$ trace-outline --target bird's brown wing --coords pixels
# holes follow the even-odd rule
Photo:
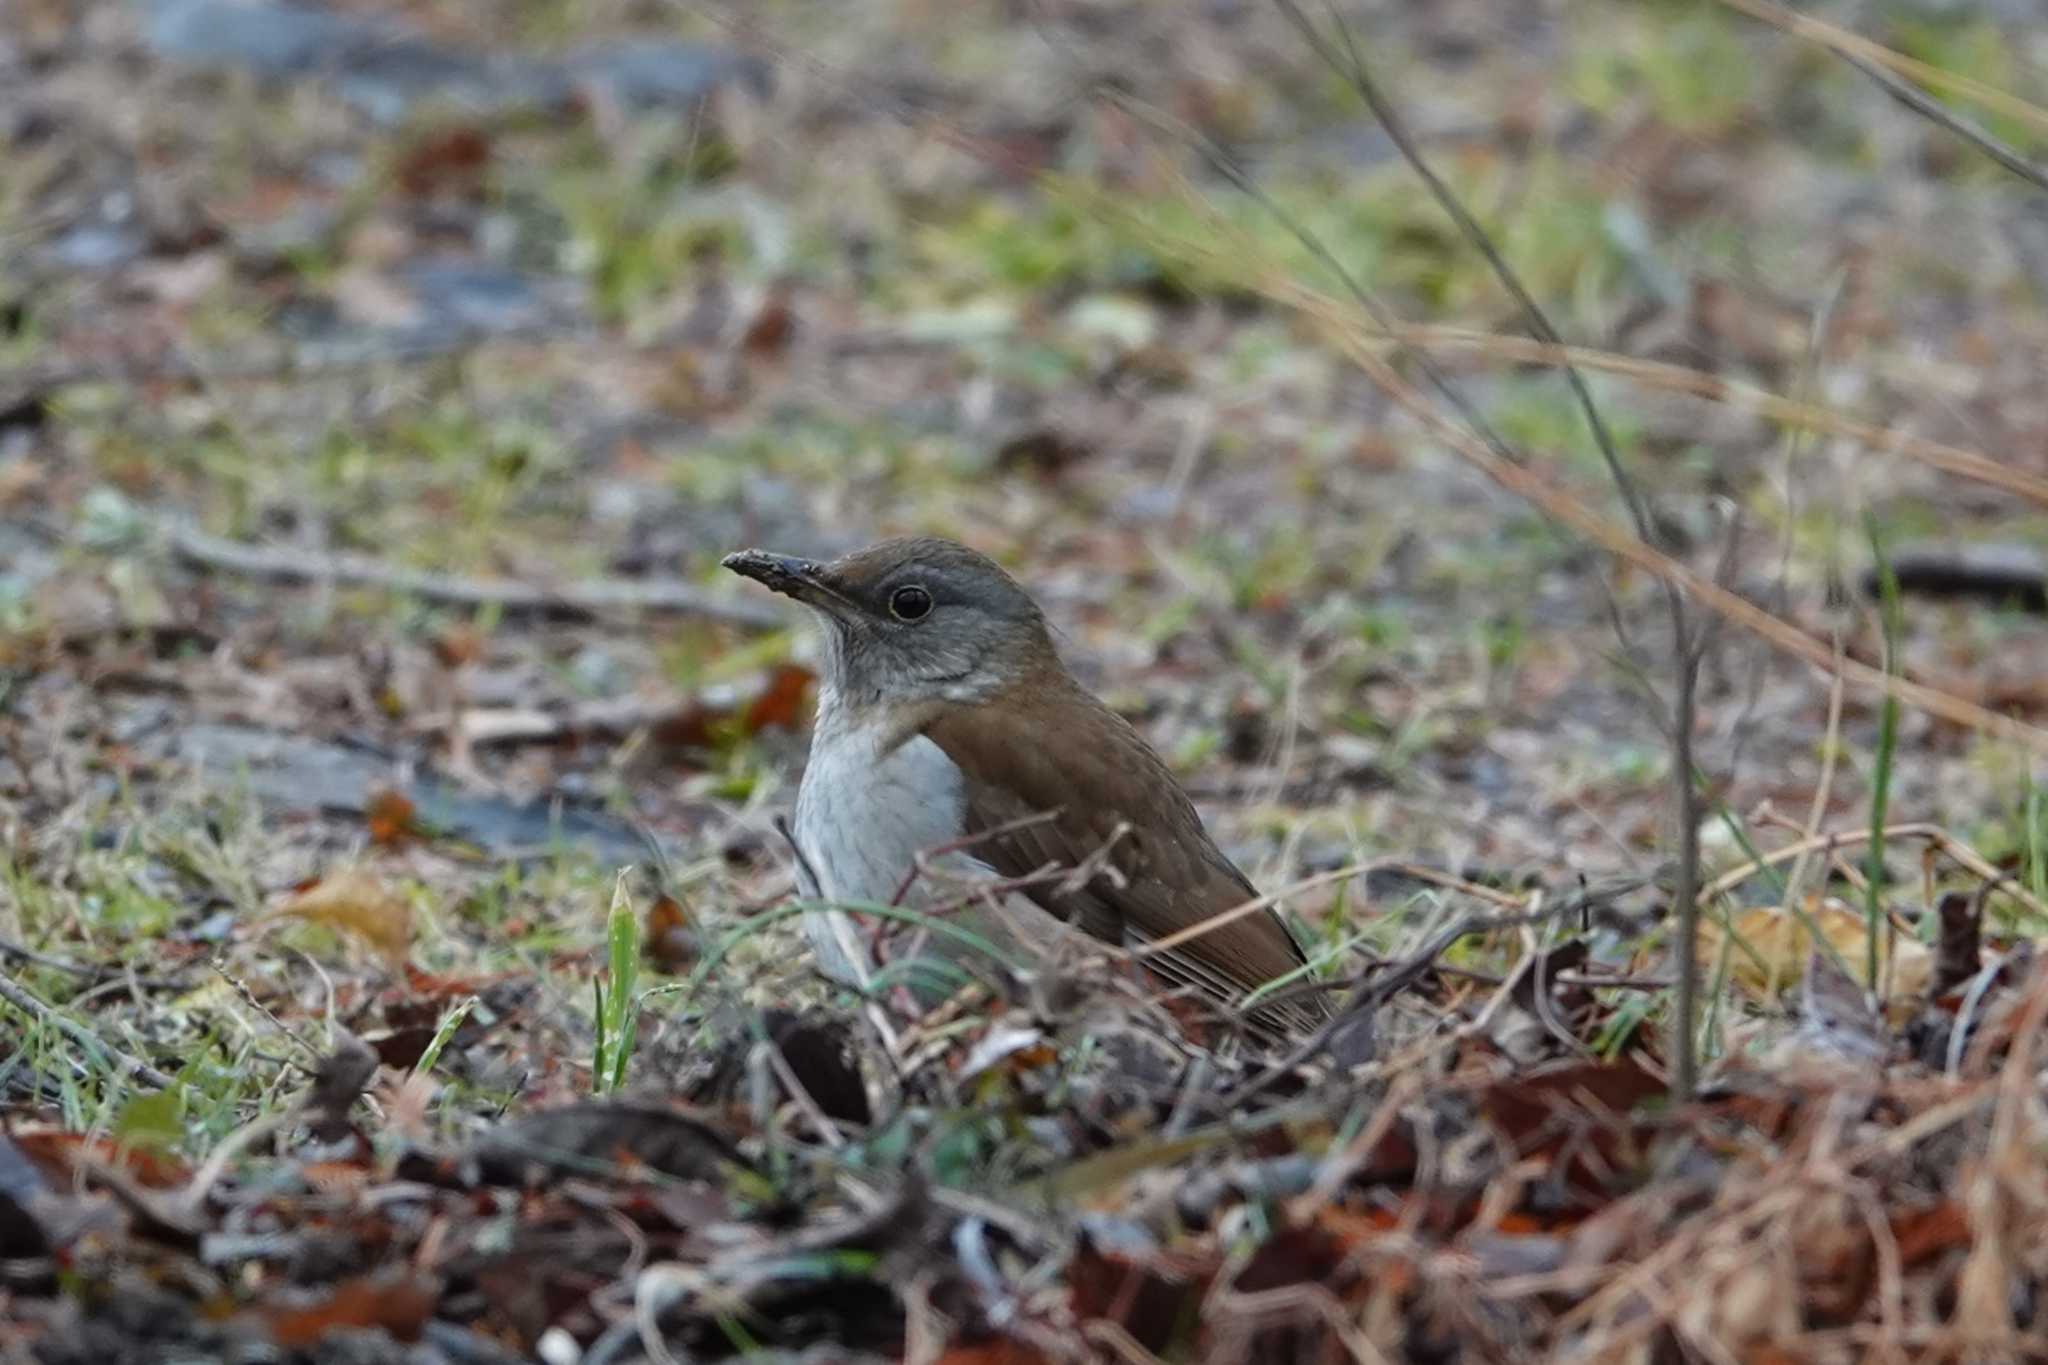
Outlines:
[[[1024,892],[1054,914],[1113,944],[1153,942],[1255,898],[1257,893],[1236,866],[1217,848],[1170,770],[1128,724],[1073,683],[1060,679],[1010,693],[999,704],[947,709],[928,723],[924,731],[958,766],[966,787],[968,834],[984,834],[1050,811],[1057,815],[983,838],[971,852],[1004,876],[1020,877],[1048,866],[1077,867],[1109,844],[1107,859],[1122,876],[1123,886],[1101,876],[1070,892],[1043,882]],[[1303,964],[1302,952],[1276,914],[1261,909],[1146,959],[1161,975],[1228,1003]],[[1294,1028],[1312,1024],[1321,1012],[1311,1007],[1274,1010]],[[1036,737],[1058,735],[1051,745]],[[1117,838],[1120,821],[1130,828]]]

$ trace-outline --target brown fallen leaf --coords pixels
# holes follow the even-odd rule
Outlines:
[[[459,621],[446,627],[430,638],[429,645],[436,659],[445,667],[456,668],[482,660],[489,638],[472,623]]]
[[[1811,918],[1828,944],[1860,977],[1868,950],[1867,922],[1862,912],[1837,898],[1808,897],[1805,918],[1773,906],[1745,909],[1730,918],[1736,942],[1728,951],[1729,975],[1739,986],[1758,996],[1772,997],[1801,983],[1814,939],[1805,922]],[[1878,945],[1881,979],[1888,984],[1890,1003],[1911,1001],[1923,994],[1932,973],[1933,957],[1927,946],[1905,934],[1881,934]],[[1727,934],[1718,922],[1703,918],[1699,933],[1701,961],[1717,962]],[[1897,962],[1887,961],[1894,948],[1896,941]]]
[[[384,957],[394,971],[402,969],[413,941],[413,917],[410,902],[374,873],[358,866],[336,871],[294,894],[269,919],[294,918],[314,922],[359,940]]]
[[[1051,1359],[1037,1348],[1005,1338],[996,1338],[983,1342],[952,1346],[936,1358],[935,1365],[1038,1365]]]
[[[427,1277],[407,1272],[396,1275],[363,1276],[339,1283],[323,1301],[305,1306],[270,1308],[263,1313],[273,1341],[291,1350],[316,1346],[338,1329],[381,1328],[401,1343],[417,1341],[440,1299],[440,1287]]]
[[[482,191],[492,154],[490,133],[473,125],[459,125],[431,131],[407,148],[393,169],[393,179],[406,195],[417,198],[440,196],[474,198]]]
[[[734,737],[749,737],[765,728],[797,729],[805,717],[804,702],[814,675],[804,666],[785,662],[770,670],[759,690],[718,687],[694,696],[623,697],[559,707],[472,707],[415,720],[418,730],[451,730],[460,742],[474,746],[604,739],[646,731],[657,744],[671,749],[709,749]]]
[[[1936,908],[1939,930],[1930,995],[1939,998],[1968,984],[1982,968],[1982,921],[1987,887],[1974,892],[1947,891],[1937,899]]]
[[[810,669],[798,664],[782,663],[771,670],[766,687],[747,704],[743,719],[744,733],[750,736],[771,727],[793,730],[799,727],[803,718],[803,702],[814,676]]]
[[[654,723],[654,736],[663,744],[679,748],[710,748],[737,729],[738,737],[750,737],[769,727],[796,729],[803,719],[803,703],[814,675],[802,665],[784,662],[771,669],[761,690],[739,701],[702,695]]]
[[[747,326],[741,340],[742,350],[758,359],[776,356],[787,350],[796,330],[791,287],[785,282],[778,282],[771,287],[758,310]]]
[[[1968,1216],[1962,1206],[1952,1199],[1944,1199],[1941,1203],[1893,1216],[1892,1233],[1898,1245],[1898,1255],[1903,1266],[1912,1267],[1952,1250],[1970,1246],[1971,1232]]]
[[[1054,479],[1070,467],[1087,459],[1095,450],[1090,443],[1069,433],[1049,427],[1035,427],[1014,435],[999,446],[993,458],[996,470],[1006,473],[1030,473],[1047,480]]]
[[[42,1171],[51,1185],[65,1187],[89,1175],[95,1166],[105,1166],[123,1172],[141,1186],[151,1189],[174,1189],[184,1187],[191,1179],[191,1170],[174,1157],[106,1138],[25,1123],[10,1134],[15,1147]]]
[[[645,955],[650,965],[665,973],[676,974],[685,971],[699,959],[700,946],[688,911],[672,897],[662,894],[650,902],[644,918],[643,941]]]
[[[1074,1311],[1081,1320],[1102,1319],[1115,1323],[1147,1350],[1164,1350],[1208,1288],[1217,1268],[1213,1258],[1170,1252],[1136,1258],[1098,1251],[1085,1243],[1071,1262],[1068,1275]]]
[[[1522,1071],[1487,1086],[1480,1100],[1481,1112],[1519,1157],[1541,1157],[1556,1165],[1552,1175],[1584,1203],[1574,1205],[1575,1212],[1611,1196],[1618,1176],[1642,1168],[1652,1135],[1635,1117],[1640,1108],[1667,1098],[1667,1083],[1632,1056],[1613,1062],[1573,1062],[1538,1071]]]
[[[384,789],[373,794],[366,803],[365,820],[372,843],[388,847],[402,845],[416,838],[418,834],[417,815],[414,803],[402,793],[392,789]]]
[[[402,988],[396,986],[387,996],[388,1001],[395,1003],[411,998],[424,999],[442,1006],[466,996],[479,995],[501,984],[519,979],[516,973],[449,974],[433,973],[409,965],[404,968]]]

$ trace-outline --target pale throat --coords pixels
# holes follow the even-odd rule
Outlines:
[[[838,711],[887,711],[929,703],[974,704],[986,701],[1012,684],[1022,671],[1008,648],[975,647],[959,640],[924,637],[908,645],[854,636],[825,609],[813,607],[823,635],[824,655],[818,702],[818,723],[822,728]]]

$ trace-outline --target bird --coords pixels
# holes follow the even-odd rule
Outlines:
[[[752,548],[728,554],[722,566],[797,601],[821,622],[824,644],[810,754],[799,785],[791,828],[799,895],[823,903],[888,905],[920,879],[921,856],[942,850],[946,867],[1011,881],[1025,902],[1014,936],[1037,948],[1064,930],[1130,949],[1152,944],[1258,898],[1249,879],[1216,844],[1171,768],[1129,723],[1074,678],[1060,658],[1046,615],[1025,588],[991,558],[949,539],[915,537],[886,540],[826,562]],[[1229,1007],[1276,978],[1303,972],[1307,958],[1278,914],[1264,906],[1143,957],[1158,977]],[[864,985],[865,951],[843,912],[807,909],[803,925],[822,969],[834,979]],[[1296,998],[1253,1009],[1250,1020],[1267,1031],[1301,1032],[1327,1015],[1320,1001]]]

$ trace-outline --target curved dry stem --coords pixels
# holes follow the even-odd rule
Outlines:
[[[1770,0],[1720,0],[1727,7],[1843,56],[1857,57],[1932,89],[1944,91],[2048,133],[2048,111],[2022,98],[1972,78],[1926,63],[1815,17],[1795,12]]]
[[[1351,329],[1327,323],[1325,333],[1417,420],[1494,481],[1617,557],[1677,587],[1700,604],[1829,675],[1870,692],[1890,696],[1949,721],[2020,744],[2039,754],[2048,755],[2048,730],[1996,712],[1954,694],[1845,657],[1838,661],[1828,644],[1658,550],[1604,518],[1533,469],[1502,460],[1486,446],[1444,418]]]
[[[1942,471],[1991,485],[2048,506],[2048,479],[2002,463],[1976,450],[1897,431],[1751,385],[1684,366],[1577,346],[1555,347],[1530,339],[1446,326],[1416,325],[1400,328],[1389,341],[1439,349],[1467,349],[1512,362],[1575,367],[1616,376],[1646,388],[1686,394],[1750,411],[1778,425],[1858,441],[1877,453],[1904,456]],[[1305,312],[1336,305],[1338,301],[1321,295],[1318,300],[1304,300]]]
[[[1231,237],[1229,246],[1163,231],[1124,208],[1103,204],[1160,249],[1243,281],[1246,286],[1325,325],[1378,334],[1370,344],[1380,349],[1468,350],[1500,361],[1602,372],[1648,389],[1683,394],[1749,411],[1777,425],[1860,442],[1878,454],[1899,456],[2048,505],[2048,478],[2016,468],[1970,448],[1894,430],[1765,389],[1686,366],[1643,359],[1590,347],[1551,344],[1531,338],[1441,324],[1400,324],[1384,329],[1362,317],[1348,301],[1262,267],[1260,251],[1236,228],[1210,212],[1215,233]],[[1183,192],[1203,210],[1198,193],[1183,182]]]
[[[1830,676],[1870,693],[1889,696],[1952,723],[2022,745],[2037,754],[2048,755],[2048,730],[1997,712],[1955,694],[1837,654],[1826,642],[1710,579],[1606,519],[1532,467],[1504,457],[1477,436],[1442,413],[1381,354],[1380,338],[1346,306],[1303,286],[1280,270],[1260,264],[1265,257],[1182,176],[1176,181],[1188,204],[1204,218],[1210,240],[1187,251],[1186,259],[1205,262],[1227,257],[1248,287],[1298,311],[1420,425],[1496,483],[1612,555],[1683,591],[1700,605]],[[1110,207],[1124,221],[1135,221],[1129,211]]]
[[[1923,841],[1966,871],[2007,895],[2033,916],[2048,919],[2048,908],[2025,888],[2000,871],[1978,851],[1937,825],[1925,822],[1908,822],[1888,826],[1883,832],[1887,839]],[[1868,827],[1822,833],[1815,832],[1731,869],[1702,888],[1702,898],[1724,896],[1765,868],[1788,861],[1802,861],[1817,852],[1827,854],[1868,843],[1872,834]]]

